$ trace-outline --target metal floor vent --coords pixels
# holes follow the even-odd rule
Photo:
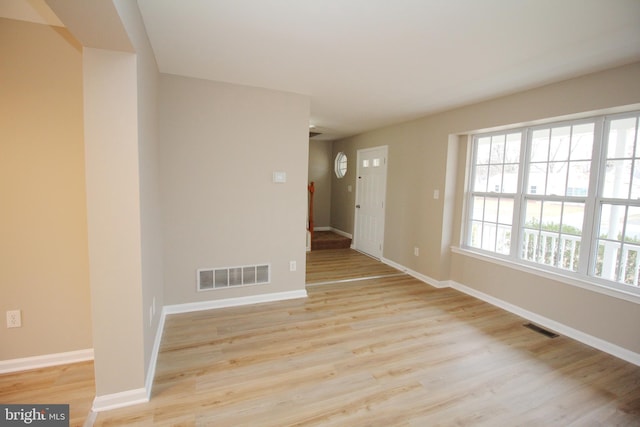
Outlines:
[[[559,335],[555,333],[538,326],[531,323],[528,323],[523,325],[525,327],[539,333],[548,337],[549,338],[555,338],[559,336]]]
[[[231,267],[207,269],[197,269],[197,288],[199,291],[255,285],[262,284],[266,284],[270,282],[270,264],[261,264],[258,265]]]

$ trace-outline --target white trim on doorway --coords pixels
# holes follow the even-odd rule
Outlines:
[[[354,214],[354,232],[352,248],[378,259],[383,259],[384,239],[388,158],[388,145],[357,150],[356,187]]]

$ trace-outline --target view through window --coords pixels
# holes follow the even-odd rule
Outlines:
[[[597,117],[474,136],[466,219],[465,246],[470,249],[489,252],[514,262],[537,265],[550,270],[562,271],[604,285],[640,293],[640,147],[639,112]]]

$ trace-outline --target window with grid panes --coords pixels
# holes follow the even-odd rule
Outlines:
[[[476,138],[474,146],[475,150],[474,155],[471,206],[471,214],[469,224],[468,244],[473,247],[502,254],[510,254],[514,206],[514,201],[517,190],[522,134],[518,132],[483,136]]]
[[[639,115],[614,118],[606,121],[605,132],[607,142],[605,154],[601,163],[602,181],[600,193],[597,201],[596,250],[594,273],[597,277],[633,286],[639,286],[640,254],[640,137]]]
[[[635,112],[510,130],[496,133],[473,135],[472,153],[463,246],[471,250],[489,253],[517,263],[533,265],[585,279],[596,284],[640,294],[640,112]]]

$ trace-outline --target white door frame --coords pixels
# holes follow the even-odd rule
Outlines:
[[[356,185],[356,189],[354,213],[354,225],[353,248],[359,251],[378,259],[382,259],[384,244],[384,233],[386,206],[387,167],[388,163],[388,145],[357,150]],[[358,225],[359,209],[361,189],[361,181],[359,177],[361,176],[362,158],[367,152],[383,150],[383,162],[382,166],[383,176],[383,181],[381,187],[377,190],[381,193],[380,197],[382,204],[379,217],[379,237],[377,243],[377,250],[373,253],[363,250],[358,243]]]

